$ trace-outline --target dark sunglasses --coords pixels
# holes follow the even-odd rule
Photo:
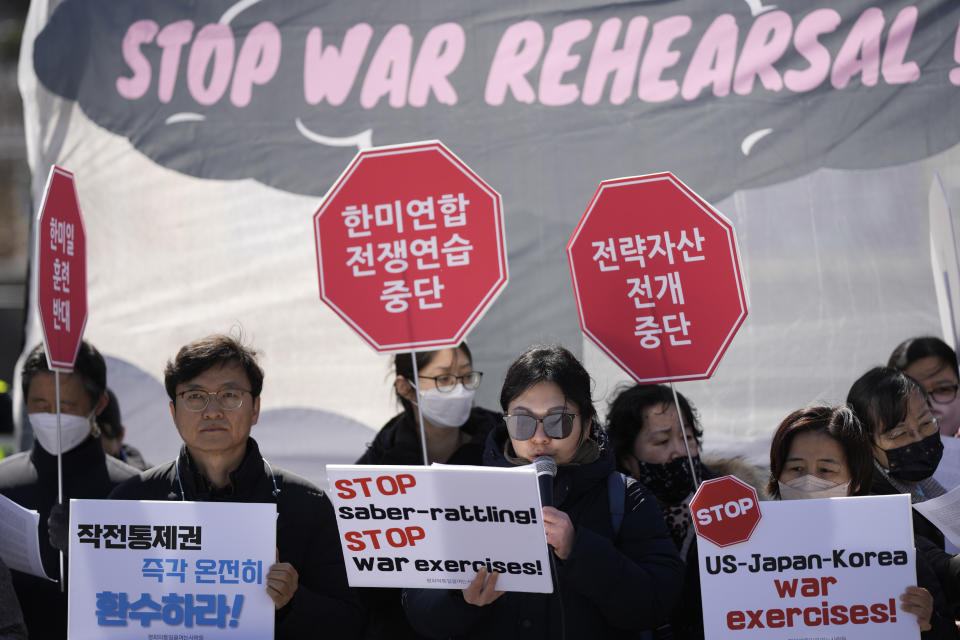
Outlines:
[[[504,415],[504,420],[510,437],[519,441],[529,440],[535,435],[538,423],[542,423],[545,435],[552,439],[562,439],[567,437],[572,433],[574,421],[578,414],[571,413],[555,413],[539,418],[526,414]]]

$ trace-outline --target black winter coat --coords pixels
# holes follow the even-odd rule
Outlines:
[[[924,640],[960,640],[960,635],[954,622],[955,613],[960,603],[960,565],[954,557],[944,551],[944,536],[934,525],[915,509],[911,509],[916,549],[917,585],[928,590],[934,598],[934,610],[931,622],[931,630],[921,634]],[[892,495],[901,493],[875,468],[873,472],[870,495]]]
[[[357,460],[356,464],[395,465],[423,465],[423,457],[419,434],[419,425],[409,413],[403,412],[394,417],[379,431],[362,456]],[[446,462],[446,464],[481,465],[484,447],[489,432],[503,422],[501,414],[474,406],[466,423],[460,427],[461,431],[469,436],[469,440],[459,447]]]
[[[624,515],[618,535],[614,535],[608,492],[608,477],[616,467],[604,433],[594,427],[591,437],[600,444],[600,458],[585,465],[560,465],[554,484],[554,503],[571,518],[575,528],[575,543],[567,560],[555,559],[560,593],[548,594],[509,592],[484,608],[465,603],[460,590],[405,589],[404,602],[409,620],[416,629],[431,638],[552,639],[577,640],[638,637],[643,629],[652,629],[665,622],[680,596],[684,566],[668,533],[654,497],[638,482],[626,489]],[[484,466],[511,466],[503,453],[508,436],[503,425],[490,434],[484,456]]]
[[[22,506],[39,512],[39,539],[41,556],[46,573],[55,580],[59,574],[59,552],[49,544],[47,522],[51,508],[57,502],[58,492],[57,457],[47,452],[36,442],[33,448],[0,461],[0,493]],[[62,455],[64,502],[73,499],[104,499],[117,484],[138,474],[138,470],[104,453],[99,438],[89,437],[76,448]],[[66,592],[62,593],[57,582],[52,582],[17,571],[11,571],[13,585],[18,597],[30,638],[56,640],[67,636],[67,603]]]
[[[419,426],[410,414],[403,412],[390,420],[379,432],[356,464],[395,465],[420,465],[424,463],[419,434]],[[417,640],[423,638],[408,623],[401,604],[401,590],[390,588],[364,588],[359,590],[362,601],[369,611],[369,618],[364,636],[365,640]],[[466,423],[460,427],[461,431],[469,436],[469,440],[463,444],[451,455],[445,464],[481,465],[483,450],[489,432],[502,422],[501,414],[474,406]]]
[[[110,495],[110,499],[147,500],[178,500],[265,503],[275,502],[277,506],[277,544],[279,561],[293,564],[299,575],[299,586],[290,602],[277,612],[275,638],[288,639],[313,637],[320,633],[329,638],[354,638],[362,628],[362,613],[355,594],[348,586],[336,522],[331,503],[323,491],[304,478],[275,466],[271,470],[265,463],[253,438],[249,438],[245,456],[240,465],[230,476],[232,490],[228,495],[212,494],[204,489],[185,446],[176,460],[147,470],[116,488]],[[280,495],[273,497],[274,478]],[[179,483],[177,470],[179,460]]]

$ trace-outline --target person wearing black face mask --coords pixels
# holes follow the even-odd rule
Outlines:
[[[704,638],[699,581],[699,572],[695,532],[688,504],[699,481],[716,477],[715,473],[700,462],[699,452],[702,433],[695,410],[684,396],[678,392],[676,404],[670,387],[662,385],[633,385],[620,388],[609,408],[607,430],[620,471],[637,479],[654,494],[675,544],[687,564],[683,594],[669,624],[657,630],[654,636],[682,640],[698,640]],[[684,428],[681,436],[681,414]]]
[[[903,372],[889,367],[875,367],[864,374],[851,386],[846,402],[862,423],[870,438],[873,457],[873,475],[870,490],[871,495],[910,494],[912,503],[922,502],[942,495],[946,490],[932,477],[942,457],[943,448],[937,423],[931,412],[927,394],[919,382]],[[928,560],[953,607],[960,607],[960,557],[944,552],[944,536],[933,524],[914,509],[912,513],[917,550]]]

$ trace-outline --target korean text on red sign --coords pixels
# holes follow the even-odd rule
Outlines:
[[[507,275],[500,196],[439,142],[372,149],[360,152],[328,194],[314,218],[321,298],[379,352],[456,345],[506,283]]]
[[[52,368],[67,371],[72,370],[87,318],[86,289],[86,257],[85,234],[73,174],[56,167],[52,167],[38,215],[36,255],[37,263],[37,284],[36,297],[48,358]]]
[[[709,377],[746,314],[746,301],[733,229],[729,222],[670,173],[603,181],[592,199],[567,247],[583,332],[641,383]]]

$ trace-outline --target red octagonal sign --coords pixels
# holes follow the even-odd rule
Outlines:
[[[51,369],[69,372],[73,370],[87,319],[85,232],[73,174],[54,165],[50,172],[38,215],[36,228],[37,284],[36,296],[48,362]]]
[[[704,481],[689,504],[697,534],[720,548],[747,541],[757,526],[762,516],[756,491],[753,487],[732,476],[725,477]]]
[[[567,249],[582,331],[640,384],[710,378],[728,345],[748,314],[734,230],[729,221],[669,172],[651,175],[602,181],[568,244]]]
[[[328,192],[314,217],[314,226],[321,298],[377,352],[412,351],[456,346],[506,284],[508,275],[500,196],[439,141],[362,150]]]

